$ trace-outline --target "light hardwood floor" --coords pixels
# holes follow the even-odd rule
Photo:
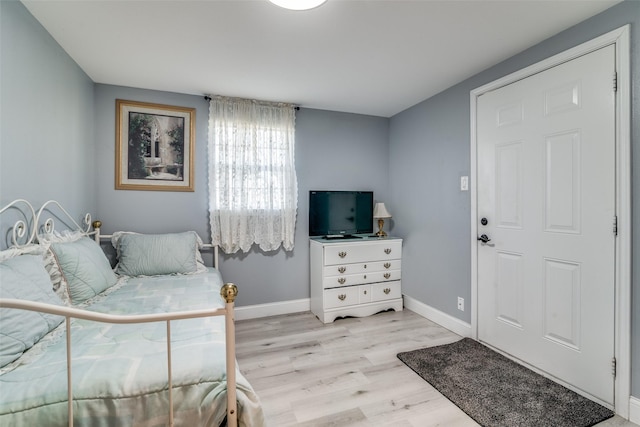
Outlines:
[[[453,427],[478,426],[475,422],[395,357],[398,352],[454,342],[460,339],[458,335],[408,310],[400,312],[386,312],[363,318],[346,318],[324,325],[310,312],[241,321],[236,322],[237,359],[241,371],[250,382],[261,399],[269,427],[299,426],[442,426]],[[611,427],[635,427],[618,416],[597,425]]]

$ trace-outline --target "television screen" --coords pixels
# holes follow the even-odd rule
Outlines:
[[[310,191],[309,206],[309,236],[345,236],[355,234],[373,233],[373,192],[369,191]]]

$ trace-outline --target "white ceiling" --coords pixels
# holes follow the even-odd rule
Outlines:
[[[163,0],[22,0],[29,10],[94,82],[190,94],[214,94],[295,103],[305,107],[389,117],[619,2],[615,0],[411,0],[329,0],[322,7],[309,11],[288,11],[261,0]]]

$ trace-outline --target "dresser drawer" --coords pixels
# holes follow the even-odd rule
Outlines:
[[[324,265],[346,264],[389,260],[401,258],[402,246],[401,240],[391,240],[389,241],[379,241],[363,244],[351,244],[329,245],[324,247]]]
[[[387,271],[378,271],[344,275],[325,277],[323,280],[323,289],[350,286],[369,283],[395,281],[401,279],[401,270],[389,270]]]
[[[402,296],[401,291],[401,281],[396,281],[384,283],[376,283],[371,285],[371,302],[380,301],[399,298]]]
[[[351,286],[340,288],[325,290],[323,295],[324,301],[324,306],[326,309],[359,304],[359,286]]]
[[[349,264],[340,264],[325,266],[323,269],[323,274],[325,277],[374,272],[394,270],[401,270],[401,259],[392,259],[394,260],[370,262],[364,262]]]

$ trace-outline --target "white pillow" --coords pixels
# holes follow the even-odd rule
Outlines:
[[[0,266],[0,276],[2,280],[2,286],[0,286],[0,298],[7,298],[20,299],[57,305],[62,305],[62,302],[52,290],[49,276],[43,265],[42,255],[38,253],[17,255],[13,252],[3,251]],[[60,316],[32,311],[6,308],[0,308],[0,323],[2,327],[2,333],[0,333],[0,368],[20,357],[24,351],[28,350],[44,336],[61,323],[64,318]]]
[[[197,233],[190,231],[181,233],[151,234],[143,234],[128,232],[117,232],[112,235],[112,244],[116,248],[118,263],[115,270],[119,274],[130,276],[149,276],[179,274],[195,274],[206,270],[199,250],[203,244]]]
[[[22,247],[13,247],[0,252],[0,262],[20,255],[39,254],[44,257],[45,247],[37,244],[32,244]]]
[[[92,238],[82,237],[76,240],[50,243],[49,250],[54,256],[56,266],[50,270],[55,272],[55,278],[60,277],[61,287],[65,289],[72,304],[80,304],[116,284],[117,277],[111,268],[109,261],[100,247]]]
[[[47,272],[49,273],[52,289],[64,303],[68,305],[69,301],[68,295],[64,286],[62,286],[61,279],[61,274],[58,269],[53,254],[48,249],[48,244],[32,244],[22,247],[13,247],[3,251],[0,251],[0,262],[17,256],[26,255],[39,255],[42,257],[43,265]]]
[[[65,242],[73,242],[78,240],[83,237],[86,237],[86,233],[79,231],[64,230],[63,232],[56,232],[43,234],[38,236],[38,242],[45,244]]]
[[[45,267],[50,276],[53,288],[55,292],[66,305],[71,305],[71,301],[67,287],[67,283],[64,278],[63,273],[55,257],[54,253],[50,249],[51,243],[74,242],[85,236],[85,233],[78,231],[72,231],[66,230],[61,233],[57,232],[43,234],[38,236],[39,245],[44,251]]]

